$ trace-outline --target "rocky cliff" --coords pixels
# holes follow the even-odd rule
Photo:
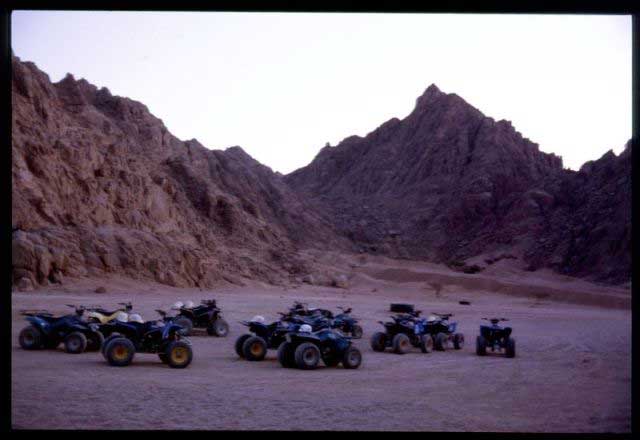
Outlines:
[[[446,263],[466,271],[477,271],[505,256],[520,259],[529,271],[548,266],[560,272],[608,282],[624,282],[630,280],[630,190],[631,186],[630,144],[620,158],[611,153],[576,172],[563,169],[561,158],[541,152],[536,144],[525,138],[507,121],[494,121],[456,95],[443,93],[433,84],[418,98],[414,110],[403,120],[391,119],[365,137],[349,137],[336,146],[323,148],[311,164],[286,176],[285,181],[335,222],[338,230],[366,252],[381,253],[395,257],[425,259]],[[483,264],[468,265],[464,261],[479,255],[487,256]]]
[[[169,133],[161,120],[153,116],[143,104],[118,96],[69,75],[54,85],[33,63],[12,59],[12,219],[13,223],[12,260],[13,282],[27,288],[31,285],[62,281],[63,277],[117,273],[139,278],[146,278],[177,286],[207,286],[223,278],[235,282],[241,275],[278,284],[306,271],[305,263],[296,255],[300,246],[340,246],[341,241],[331,225],[317,215],[271,170],[255,161],[239,147],[210,151],[194,140],[184,142]]]

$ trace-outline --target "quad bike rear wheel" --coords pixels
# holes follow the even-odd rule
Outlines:
[[[486,354],[486,341],[484,337],[480,335],[478,335],[476,341],[476,354],[479,356],[485,356]]]
[[[505,347],[505,353],[506,357],[511,358],[515,357],[515,341],[514,339],[509,337],[506,342]]]
[[[357,325],[354,325],[352,330],[351,335],[353,339],[358,339],[362,338],[363,334],[363,330],[361,326]]]
[[[190,344],[181,340],[177,340],[169,343],[166,349],[165,353],[167,357],[167,363],[172,368],[186,368],[191,362],[193,358],[193,352]]]
[[[101,348],[101,352],[106,361],[107,360],[106,349],[106,348],[110,341],[119,337],[122,337],[119,333],[115,333],[110,335],[103,341]]]
[[[244,358],[243,345],[246,340],[252,336],[251,334],[244,334],[237,338],[236,342],[235,343],[235,350],[237,354],[240,358]]]
[[[182,336],[189,336],[191,333],[193,329],[193,323],[190,318],[183,316],[177,316],[173,321],[173,323],[182,327],[182,329],[178,330],[178,333]]]
[[[65,337],[64,342],[65,350],[67,353],[76,354],[82,353],[86,350],[88,342],[87,343],[87,338],[83,333],[79,332],[73,332]]]
[[[228,334],[229,328],[228,324],[223,318],[218,318],[210,324],[207,328],[207,333],[211,336],[224,337]]]
[[[379,352],[381,352],[385,350],[386,346],[386,341],[387,335],[383,332],[377,332],[372,335],[371,340],[371,347],[374,351]]]
[[[295,362],[296,366],[301,369],[309,370],[317,368],[321,356],[320,351],[316,345],[312,343],[306,342],[299,345],[296,349],[294,354]]]
[[[135,345],[128,339],[119,335],[119,337],[114,338],[106,345],[105,352],[108,363],[113,366],[128,366],[133,360],[135,352]]]
[[[87,344],[86,351],[100,351],[103,346],[105,338],[101,332],[97,331],[87,336]]]
[[[285,368],[292,368],[296,366],[294,352],[294,345],[286,341],[281,343],[279,347],[278,346],[277,356],[279,363]]]
[[[406,334],[399,333],[394,336],[392,343],[394,353],[399,354],[404,354],[408,352],[411,346],[409,338]]]
[[[420,336],[419,346],[422,352],[425,353],[430,353],[433,349],[433,341],[432,337],[428,334],[425,334]]]
[[[21,330],[19,337],[19,343],[22,348],[26,350],[33,350],[41,348],[43,345],[43,336],[39,329],[33,326],[34,325],[29,325]]]
[[[458,350],[463,348],[464,344],[464,335],[461,333],[455,333],[453,339],[453,344],[455,349]]]
[[[436,334],[434,341],[434,346],[435,350],[442,351],[446,351],[447,336],[446,334],[441,332],[441,333]]]
[[[356,347],[350,346],[343,354],[342,362],[344,369],[355,369],[359,367],[362,361],[362,356],[360,351]]]
[[[244,341],[242,350],[245,358],[250,361],[261,361],[265,358],[267,351],[267,346],[266,342],[263,338],[256,336],[251,336]]]

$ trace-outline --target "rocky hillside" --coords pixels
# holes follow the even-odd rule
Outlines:
[[[13,283],[26,290],[33,285],[61,281],[64,277],[115,273],[151,279],[176,286],[207,286],[223,278],[233,282],[244,276],[272,283],[281,283],[306,271],[305,263],[297,256],[297,248],[312,246],[347,246],[329,223],[318,216],[271,170],[255,161],[238,146],[224,150],[208,150],[195,140],[183,142],[169,133],[161,120],[153,116],[143,104],[111,94],[106,88],[99,89],[84,80],[77,80],[70,75],[54,85],[33,63],[12,59],[12,218],[13,222],[12,261]]]
[[[539,151],[538,146],[518,133],[509,121],[496,121],[484,115],[455,94],[444,94],[433,84],[418,99],[414,110],[403,120],[391,119],[363,138],[356,136],[345,139],[337,146],[323,148],[311,164],[286,176],[285,181],[332,221],[343,236],[347,237],[363,251],[386,254],[394,257],[423,259],[450,264],[454,268],[474,273],[504,257],[522,260],[522,267],[531,270],[546,266],[567,274],[587,277],[595,280],[618,283],[630,280],[630,231],[631,189],[630,144],[620,158],[611,153],[575,172],[563,169],[561,158]],[[476,256],[486,257],[480,262],[466,263]]]

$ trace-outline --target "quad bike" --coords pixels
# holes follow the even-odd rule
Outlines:
[[[251,361],[260,361],[264,359],[268,349],[277,349],[282,342],[284,342],[286,334],[301,325],[283,321],[275,321],[270,324],[265,324],[262,316],[256,316],[249,321],[241,321],[242,324],[248,327],[251,333],[242,335],[238,337],[235,343],[235,350],[239,357]]]
[[[453,348],[457,350],[462,349],[464,345],[464,334],[456,332],[457,326],[457,322],[448,322],[449,318],[454,314],[440,314],[434,313],[427,319],[426,326],[426,330],[431,336],[433,340],[434,349],[440,351],[444,351],[448,348]]]
[[[278,359],[281,365],[286,368],[296,367],[300,369],[308,370],[317,368],[320,360],[328,367],[335,367],[341,363],[345,369],[355,369],[360,366],[362,359],[361,352],[353,346],[349,337],[345,337],[341,333],[326,328],[313,333],[310,326],[305,324],[296,331],[287,333],[278,350]]]
[[[184,328],[181,331],[184,336],[189,336],[194,328],[206,328],[207,334],[211,336],[225,337],[229,331],[228,323],[221,317],[221,309],[218,308],[214,299],[209,300],[202,300],[201,305],[194,307],[183,306],[178,308],[178,313],[173,319],[174,323]]]
[[[19,345],[26,350],[32,350],[44,348],[51,349],[57,348],[60,343],[64,343],[65,351],[69,353],[76,354],[86,351],[99,351],[105,339],[100,332],[97,324],[84,322],[81,318],[86,309],[82,306],[66,305],[75,309],[75,313],[57,317],[46,311],[38,310],[26,310],[21,312],[30,324],[19,333]]]
[[[511,337],[512,329],[511,327],[501,327],[498,323],[502,321],[508,321],[508,319],[502,318],[483,318],[481,319],[491,321],[491,325],[480,325],[480,333],[476,340],[476,354],[480,356],[486,355],[487,347],[490,347],[492,352],[503,350],[506,357],[512,358],[515,357],[515,340]]]
[[[333,314],[330,310],[318,308],[308,308],[307,304],[295,301],[293,306],[289,308],[288,314],[292,316],[294,315],[303,316],[322,316],[328,319],[333,319]]]
[[[331,328],[338,329],[344,333],[348,334],[354,339],[359,339],[363,336],[363,331],[361,326],[357,324],[358,321],[350,315],[352,308],[343,309],[342,307],[337,307],[343,311],[334,317],[331,324]]]
[[[414,312],[414,314],[404,314],[391,316],[393,322],[385,322],[379,321],[385,328],[386,332],[377,332],[372,335],[371,342],[371,346],[374,351],[380,352],[384,351],[387,347],[391,347],[394,353],[399,354],[404,354],[408,352],[411,346],[419,347],[423,353],[428,353],[432,351],[433,347],[433,340],[427,330],[425,319],[417,318],[420,312]]]
[[[161,361],[173,368],[186,368],[191,362],[193,358],[191,343],[180,333],[181,327],[175,323],[171,322],[161,324],[156,321],[143,322],[139,315],[132,315],[130,320],[126,322],[115,320],[103,325],[103,327],[110,327],[109,332],[110,336],[105,339],[104,347],[102,353],[106,361],[113,366],[127,366],[132,362],[136,352],[145,353],[156,353]]]
[[[87,310],[86,317],[88,322],[94,322],[100,324],[106,323],[115,319],[117,314],[121,312],[128,313],[132,310],[132,305],[131,301],[126,303],[117,303],[123,307],[113,310],[106,310],[102,308],[94,307],[89,307],[85,309]]]

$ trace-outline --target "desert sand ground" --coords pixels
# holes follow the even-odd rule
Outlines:
[[[351,264],[349,289],[303,285],[292,289],[252,283],[242,286],[225,285],[212,290],[182,289],[121,279],[76,280],[30,292],[12,294],[12,426],[16,428],[119,429],[383,430],[424,431],[629,432],[631,423],[631,320],[629,290],[609,288],[543,273],[528,278],[506,267],[480,276],[463,275],[435,265],[370,259]],[[168,308],[173,301],[216,297],[231,328],[227,338],[193,335],[194,361],[186,370],[170,369],[153,354],[137,354],[131,367],[110,367],[98,352],[69,355],[62,350],[27,352],[18,347],[17,336],[25,322],[18,311],[31,307],[46,308],[53,312],[69,313],[66,303],[112,305],[129,299],[145,319],[157,319],[154,308]],[[240,361],[233,350],[234,340],[247,329],[237,322],[261,313],[269,322],[288,308],[295,299],[320,307],[352,306],[364,329],[364,338],[354,342],[364,352],[361,369],[326,368],[310,371],[281,368],[272,350],[263,362]],[[467,343],[462,350],[422,354],[417,348],[405,355],[372,352],[368,338],[381,327],[377,321],[389,318],[389,302],[409,302],[426,312],[453,312]],[[474,344],[481,318],[492,315],[510,317],[518,352],[514,360],[491,355],[482,358],[475,355]],[[426,284],[434,279],[444,284],[438,295]],[[92,293],[100,285],[107,287],[107,294]],[[470,301],[472,305],[459,305],[461,299]]]

